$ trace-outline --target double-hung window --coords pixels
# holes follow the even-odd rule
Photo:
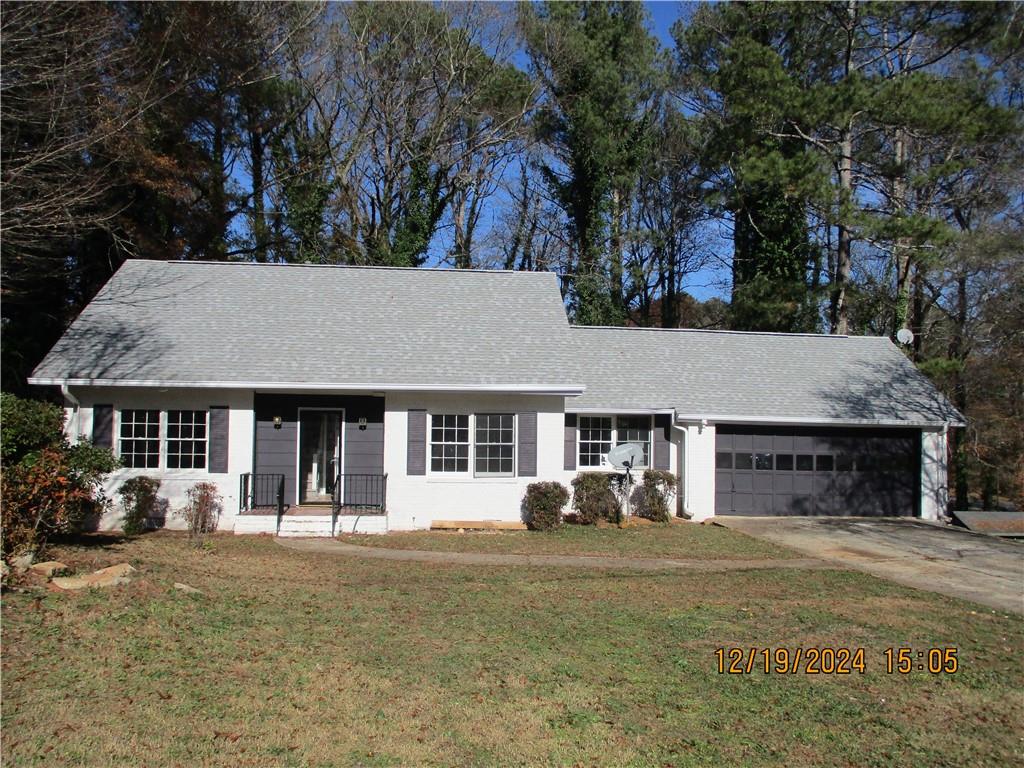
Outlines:
[[[430,472],[441,474],[468,474],[472,470],[474,477],[510,477],[515,475],[515,414],[432,414],[430,434]]]
[[[170,410],[163,412],[157,409],[123,409],[119,411],[118,450],[124,466],[131,468],[157,469],[162,465],[168,469],[206,469],[208,458],[208,412],[204,410]]]
[[[601,466],[603,458],[612,448],[613,426],[613,421],[611,417],[601,416],[579,416],[579,466],[584,467],[596,467]]]
[[[446,473],[469,472],[469,414],[433,414],[431,418],[431,472]]]
[[[475,475],[480,476],[512,476],[514,472],[514,447],[515,443],[513,414],[477,414],[475,418]]]
[[[160,410],[126,409],[120,411],[119,444],[119,454],[125,466],[131,468],[158,468],[160,461]]]
[[[630,442],[642,446],[644,458],[643,467],[651,467],[652,420],[649,415],[633,416],[620,415],[615,417],[609,416],[578,416],[578,450],[580,467],[601,467],[606,454],[614,447]]]
[[[207,410],[168,410],[167,415],[166,450],[167,456],[167,468],[172,469],[205,469],[207,458]]]
[[[641,445],[643,449],[643,467],[650,467],[651,435],[651,416],[617,416],[616,421],[616,445],[621,445],[627,443],[633,443]]]

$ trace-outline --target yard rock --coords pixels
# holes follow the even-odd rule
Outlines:
[[[136,570],[129,564],[123,563],[101,569],[91,574],[73,577],[58,577],[51,580],[54,585],[65,590],[76,590],[94,587],[106,587],[123,585],[130,582],[130,574]]]
[[[67,565],[58,561],[45,561],[38,563],[32,564],[29,569],[34,572],[49,578],[68,571],[69,569]]]
[[[189,594],[203,595],[203,592],[189,585],[182,583],[174,583],[174,588]]]
[[[29,569],[33,562],[34,558],[34,552],[27,552],[14,558],[10,562],[16,572],[23,573]]]

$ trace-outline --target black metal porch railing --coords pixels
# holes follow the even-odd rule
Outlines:
[[[387,474],[366,474],[338,473],[332,495],[333,530],[340,512],[351,510],[359,514],[386,514],[386,496]]]
[[[281,474],[267,474],[245,473],[240,476],[240,511],[244,513],[266,509],[268,514],[276,512],[279,519],[284,513],[284,484],[285,476]]]

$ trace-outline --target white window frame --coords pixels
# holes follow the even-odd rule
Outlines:
[[[510,411],[483,411],[479,413],[453,410],[440,410],[428,413],[427,460],[427,477],[433,476],[439,479],[460,480],[475,479],[500,481],[518,477],[518,414]],[[512,473],[489,473],[476,471],[476,428],[478,416],[513,416],[512,467]],[[433,470],[433,427],[435,418],[445,416],[463,416],[467,418],[468,428],[467,470]]]
[[[150,412],[155,411],[157,415],[157,464],[153,466],[125,466],[126,469],[139,470],[159,470],[165,467],[164,446],[164,413],[162,409],[145,407],[119,407],[115,409],[116,415],[115,433],[116,437],[116,454],[123,462],[125,455],[122,451],[122,440],[150,440],[154,438],[123,437],[121,433],[122,427],[125,423],[123,415],[125,411],[136,412]],[[144,455],[134,453],[131,455]]]
[[[647,460],[642,464],[632,469],[645,469],[650,468],[652,459],[653,449],[653,439],[654,433],[653,416],[649,415],[638,415],[620,414],[615,416],[614,441],[614,446],[629,442],[632,442],[643,445],[638,441],[631,441],[619,436],[622,430],[619,425],[620,419],[647,419],[647,423],[648,437],[646,441],[646,452]]]
[[[614,416],[606,414],[582,414],[577,416],[577,425],[576,436],[577,468],[593,470],[599,468],[605,464],[607,452],[600,453],[600,458],[597,464],[583,463],[582,447],[585,443],[589,445],[594,444],[605,444],[603,440],[598,441],[592,440],[582,441],[582,435],[584,428],[582,419],[607,419],[610,424],[608,445],[609,450],[615,446],[616,425]],[[589,426],[585,429],[594,429]]]
[[[171,408],[161,412],[163,424],[162,433],[163,431],[162,445],[165,465],[168,470],[200,471],[209,472],[209,409]],[[171,457],[171,445],[172,441],[179,444],[183,442],[198,442],[194,437],[187,440],[180,437],[170,438],[170,411],[193,414],[202,413],[204,418],[203,457],[203,467],[170,467]],[[198,454],[190,453],[194,464],[194,459]],[[179,465],[181,456],[186,455],[179,452]]]
[[[584,428],[582,420],[587,418],[610,419],[611,423],[610,440],[611,449],[626,442],[640,442],[620,439],[620,431],[619,420],[644,418],[648,420],[648,425],[649,434],[647,442],[647,452],[648,460],[633,469],[647,469],[651,467],[654,448],[654,417],[650,414],[598,414],[589,413],[577,415],[576,445],[577,470],[595,470],[607,466],[607,453],[601,453],[601,462],[596,465],[583,463],[582,447],[584,443],[591,444],[605,441],[582,440],[582,432]]]
[[[472,414],[455,411],[443,411],[429,414],[428,436],[427,443],[427,467],[430,474],[445,477],[463,477],[470,476],[473,468],[474,420]],[[433,467],[433,445],[467,445],[467,468],[463,470],[448,470],[440,469],[436,471]],[[466,417],[467,423],[467,443],[443,441],[436,444],[433,438],[434,426],[434,419],[445,417]],[[445,458],[441,457],[442,464]]]
[[[487,412],[473,415],[472,419],[471,448],[473,476],[485,478],[494,477],[504,478],[517,477],[517,447],[518,443],[517,424],[517,414],[508,412]],[[482,472],[477,469],[477,444],[491,446],[502,446],[508,444],[502,443],[492,443],[488,442],[478,443],[476,434],[477,428],[477,421],[480,416],[491,417],[511,417],[512,423],[511,459],[512,465],[511,472]]]

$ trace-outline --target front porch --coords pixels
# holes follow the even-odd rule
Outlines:
[[[271,534],[284,537],[331,537],[343,533],[387,533],[386,497],[387,474],[339,473],[326,487],[329,503],[305,504],[287,504],[285,493],[285,475],[280,473],[244,473],[240,479],[240,510],[233,529],[236,534]]]

